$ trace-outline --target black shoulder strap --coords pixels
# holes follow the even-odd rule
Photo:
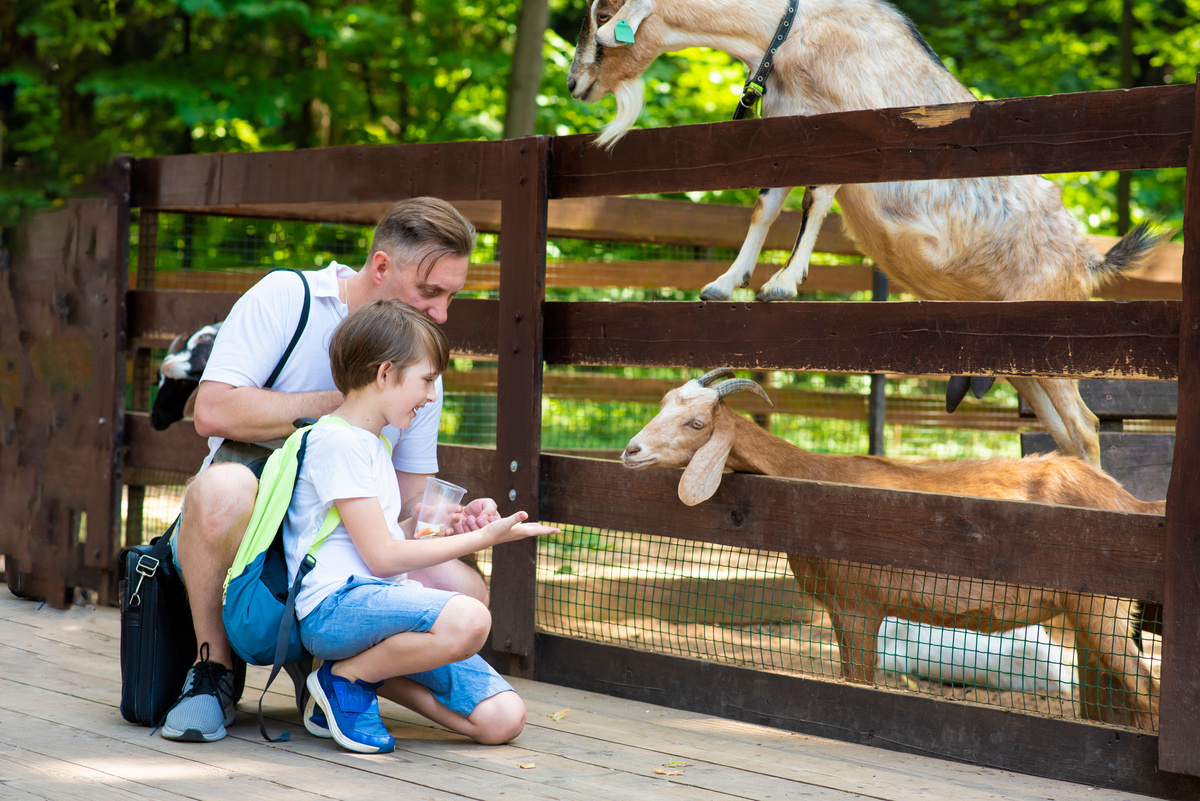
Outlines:
[[[272,388],[288,359],[295,348],[306,326],[311,306],[311,295],[309,286],[302,272],[290,269],[286,271],[296,274],[302,282],[304,290],[304,299],[301,313],[296,330],[288,346],[270,376],[264,384],[264,388]]]

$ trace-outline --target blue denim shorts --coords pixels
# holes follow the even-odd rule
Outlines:
[[[428,632],[445,605],[456,593],[413,585],[400,585],[378,579],[353,576],[328,596],[300,622],[301,641],[311,653],[328,661],[349,658],[400,632]],[[466,660],[426,671],[405,676],[427,688],[442,705],[464,717],[469,716],[478,703],[499,693],[514,689],[485,661],[476,654]]]

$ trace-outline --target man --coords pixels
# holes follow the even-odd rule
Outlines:
[[[186,492],[180,524],[173,546],[187,588],[199,652],[180,696],[161,727],[164,738],[193,741],[214,741],[223,738],[235,714],[233,659],[221,618],[223,584],[249,520],[257,491],[257,475],[249,466],[294,430],[293,420],[304,417],[318,418],[340,406],[344,398],[334,387],[327,348],[333,331],[349,312],[370,301],[391,297],[409,304],[439,324],[446,322],[449,304],[465,282],[476,233],[470,223],[449,204],[433,198],[416,198],[395,203],[377,226],[366,264],[357,272],[334,261],[326,269],[304,273],[312,295],[309,316],[302,334],[271,389],[262,388],[289,344],[300,320],[305,290],[294,273],[274,272],[263,278],[236,303],[222,326],[198,390],[194,419],[197,432],[210,438],[210,453]],[[393,461],[407,517],[422,492],[426,477],[437,472],[436,443],[442,405],[441,378],[437,379],[437,401],[424,407],[407,430],[384,429],[394,443]],[[483,579],[467,564],[455,560],[408,574],[426,586],[457,591],[488,602]],[[477,499],[465,507],[461,530],[474,530],[499,517],[491,499]],[[297,687],[297,703],[303,708],[304,670],[288,666]]]

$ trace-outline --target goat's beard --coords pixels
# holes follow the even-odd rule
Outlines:
[[[632,127],[640,115],[644,102],[644,85],[642,79],[631,79],[618,85],[613,91],[616,102],[616,114],[599,135],[596,140],[596,144],[610,150]]]

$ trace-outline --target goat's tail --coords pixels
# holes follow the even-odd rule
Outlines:
[[[1097,279],[1102,282],[1135,266],[1152,250],[1172,237],[1173,232],[1165,230],[1150,222],[1142,222],[1123,237],[1106,253],[1103,259],[1091,265],[1091,270]]]

